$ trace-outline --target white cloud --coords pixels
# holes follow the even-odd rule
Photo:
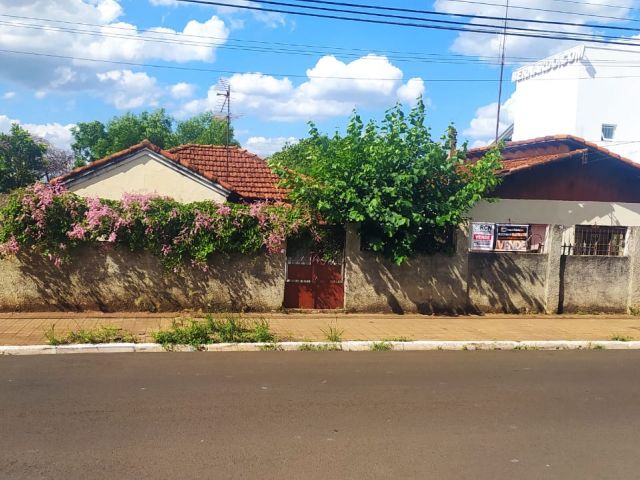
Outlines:
[[[595,2],[575,2],[570,5],[557,3],[557,0],[522,0],[516,5],[532,9],[530,10],[511,7],[509,11],[509,17],[529,20],[529,22],[512,22],[511,26],[522,27],[541,30],[553,30],[564,34],[587,33],[593,34],[596,30],[584,26],[585,23],[611,24],[621,22],[597,17],[603,16],[626,18],[629,14],[628,7],[634,7],[635,0],[623,0],[616,2],[617,8],[613,8],[606,2],[599,4]],[[506,55],[536,59],[542,58],[570,47],[575,42],[513,36],[507,36]],[[463,32],[458,34],[451,47],[454,52],[482,57],[487,56],[497,56],[500,50],[502,36],[467,32]],[[434,4],[435,10],[447,13],[504,17],[505,11],[504,5],[485,3],[468,3],[445,0],[436,0]],[[476,24],[494,25],[502,28],[503,20],[478,19],[471,22],[471,25]],[[548,20],[572,23],[576,26],[554,25],[535,23],[530,20]],[[588,14],[596,17],[581,16],[575,14]],[[567,13],[556,13],[562,11]]]
[[[27,51],[80,58],[135,62],[158,60],[181,62],[197,61],[210,62],[215,60],[216,48],[226,42],[230,31],[222,20],[214,15],[204,22],[189,20],[180,31],[162,27],[151,27],[141,31],[136,25],[118,20],[124,15],[119,1],[112,0],[0,0],[0,11],[6,14],[29,17],[38,12],[38,17],[100,25],[100,27],[83,27],[78,30],[100,31],[101,36],[84,34],[68,31],[69,25],[43,20],[33,21],[22,18],[4,18],[5,23],[0,31],[0,49]],[[96,73],[110,70],[114,67],[101,63],[60,58],[7,54],[0,69],[0,79],[5,79],[37,90],[56,91],[90,90],[97,88]],[[24,28],[24,24],[33,24],[43,29]]]
[[[268,12],[256,10],[245,9],[229,6],[220,6],[210,5],[218,14],[228,16],[243,13],[249,13],[258,21],[272,28],[282,27],[287,24],[285,15],[277,12]],[[187,4],[179,2],[175,0],[149,0],[150,4],[154,6],[178,6]],[[226,0],[224,3],[241,6],[261,7],[260,3],[247,0]],[[230,23],[240,26],[244,23],[238,20],[230,19]]]
[[[255,136],[248,138],[244,144],[244,148],[263,157],[267,157],[281,150],[285,145],[297,143],[298,139],[294,137],[271,137]]]
[[[247,113],[272,120],[281,121],[315,120],[348,114],[356,107],[375,107],[388,106],[397,101],[412,101],[425,90],[422,78],[412,78],[406,83],[402,83],[403,73],[398,67],[391,64],[386,57],[371,54],[346,64],[333,56],[325,56],[319,59],[315,66],[307,71],[308,80],[295,87],[289,78],[279,78],[259,73],[235,74],[229,80],[234,108],[243,113]],[[178,114],[183,116],[195,114],[207,110],[215,109],[218,102],[217,89],[213,85],[209,90],[207,97],[187,102]]]
[[[184,82],[180,82],[170,87],[170,93],[173,98],[180,99],[192,97],[195,91],[195,85],[188,83]]]
[[[419,96],[423,95],[425,90],[424,83],[423,79],[418,77],[409,79],[406,84],[402,85],[397,92],[399,100],[406,103],[413,104]]]
[[[8,100],[12,99],[16,96],[16,92],[12,91],[8,91],[4,93],[1,98],[4,100]]]
[[[26,123],[24,124],[18,120],[12,119],[5,115],[0,115],[0,132],[4,133],[8,132],[12,123],[17,123],[34,135],[46,139],[54,146],[68,150],[73,140],[71,129],[76,125],[72,124],[62,125],[58,123],[36,124]]]
[[[159,98],[162,94],[162,90],[158,87],[156,79],[143,72],[133,72],[130,70],[114,70],[97,74],[98,79],[105,87],[105,92],[104,97],[106,101],[112,104],[119,109],[133,109],[145,106],[157,106]]]
[[[482,146],[489,144],[495,139],[495,131],[497,116],[497,101],[489,104],[482,106],[477,109],[474,117],[471,121],[469,127],[462,132],[464,136],[471,138],[473,147]],[[502,104],[500,116],[499,133],[503,132],[513,123],[515,106],[515,93]]]

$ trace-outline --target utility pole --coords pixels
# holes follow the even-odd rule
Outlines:
[[[501,45],[501,55],[500,74],[498,92],[497,115],[496,119],[495,138],[495,143],[498,143],[499,133],[500,117],[501,111],[502,89],[504,69],[505,57],[508,18],[509,0],[506,0],[505,9],[505,13],[503,29],[503,35]]]

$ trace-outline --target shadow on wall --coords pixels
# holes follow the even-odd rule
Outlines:
[[[400,314],[407,312],[415,312],[423,314],[445,313],[450,314],[460,314],[469,311],[467,299],[465,261],[462,257],[439,254],[433,256],[417,254],[404,264],[400,266],[378,255],[368,252],[355,252],[347,258],[348,280],[347,306],[349,310],[360,311],[389,311]]]
[[[208,311],[270,311],[281,307],[284,288],[284,256],[219,255],[210,263],[208,272],[186,266],[175,273],[164,268],[156,257],[150,254],[139,254],[115,248],[83,247],[74,252],[73,260],[59,268],[40,256],[21,255],[18,259],[3,260],[3,276],[0,280],[0,310],[8,311],[17,310],[43,311],[50,310],[98,310],[106,312],[121,311],[176,311],[188,309]]]
[[[473,308],[482,312],[518,313],[531,312],[544,312],[546,304],[545,289],[547,270],[548,254],[507,252],[503,253],[485,252],[469,252],[468,274],[469,300]]]

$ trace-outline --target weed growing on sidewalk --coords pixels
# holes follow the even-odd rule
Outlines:
[[[341,345],[337,343],[327,344],[322,344],[318,345],[310,343],[301,345],[298,349],[298,351],[342,351]]]
[[[203,345],[215,343],[232,343],[275,342],[275,336],[270,330],[269,323],[264,320],[248,323],[235,317],[229,317],[223,320],[217,320],[209,316],[204,320],[186,320],[174,321],[169,329],[157,331],[152,334],[155,341],[161,344],[166,348],[177,345],[190,345],[197,348]]]
[[[383,342],[411,342],[412,340],[405,336],[400,336],[398,337],[383,338]]]
[[[617,334],[615,334],[610,337],[610,340],[614,341],[627,342],[631,341],[634,339],[632,337],[628,336],[621,335]]]
[[[260,347],[261,352],[262,351],[284,351],[284,348],[279,344],[275,341],[274,342],[268,343]]]
[[[342,336],[344,332],[344,329],[340,329],[335,325],[328,325],[326,330],[321,328],[322,333],[324,334],[326,339],[330,342],[337,343],[342,341]]]
[[[55,332],[55,323],[44,332],[44,335],[50,345],[83,344],[121,343],[136,343],[137,339],[131,332],[117,327],[109,326],[103,326],[93,329],[81,329],[68,332],[66,335],[58,336]]]
[[[380,341],[382,342],[374,342],[371,346],[371,351],[386,351],[393,350],[393,346],[391,343],[384,341]]]

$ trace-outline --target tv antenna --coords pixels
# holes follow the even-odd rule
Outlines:
[[[231,86],[229,81],[227,78],[221,77],[216,86],[216,92],[217,100],[216,111],[213,115],[218,118],[226,118],[226,142],[225,146],[226,150],[225,180],[227,180],[229,175],[228,168],[229,170],[230,156],[230,139],[231,117]]]

